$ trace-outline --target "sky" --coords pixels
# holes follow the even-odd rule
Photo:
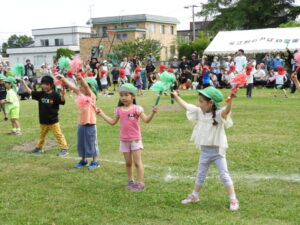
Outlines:
[[[180,30],[189,29],[189,22],[192,21],[192,8],[185,9],[184,6],[195,5],[200,5],[207,2],[207,0],[106,0],[108,1],[100,0],[0,0],[6,2],[1,5],[0,42],[0,46],[13,34],[21,35],[25,34],[31,36],[31,30],[36,29],[57,27],[70,26],[85,26],[91,15],[93,17],[118,16],[122,15],[143,14],[149,14],[172,17],[176,17],[180,22],[177,28]],[[195,8],[195,12],[200,11],[201,8]],[[296,0],[296,4],[300,4],[300,0]],[[195,17],[195,21],[201,18]]]
[[[1,7],[0,40],[1,45],[13,34],[21,35],[25,34],[31,36],[31,30],[36,29],[57,27],[70,26],[85,26],[91,15],[94,17],[117,16],[121,15],[144,14],[149,14],[172,17],[176,17],[180,22],[177,29],[189,29],[189,22],[192,21],[192,8],[186,9],[183,7],[191,5],[199,5],[208,1],[206,0],[123,0],[110,0],[106,1],[100,0],[0,0],[5,2]],[[199,8],[195,8],[195,13],[201,9]],[[195,21],[200,18],[195,17]]]

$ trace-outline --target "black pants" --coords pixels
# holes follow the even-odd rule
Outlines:
[[[247,97],[252,97],[252,95],[253,83],[251,83],[247,85]]]

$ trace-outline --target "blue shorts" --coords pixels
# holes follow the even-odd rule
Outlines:
[[[101,88],[104,89],[108,89],[108,85],[101,85]]]
[[[78,155],[81,157],[95,157],[99,155],[98,143],[97,136],[97,132],[96,125],[92,124],[93,125],[80,125],[79,123],[77,131],[77,142],[78,140],[77,147]]]
[[[137,85],[136,88],[138,89],[142,89],[143,86],[141,85]]]

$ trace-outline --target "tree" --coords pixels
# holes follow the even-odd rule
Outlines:
[[[299,23],[295,21],[290,21],[286,23],[284,23],[279,25],[280,28],[295,27],[300,27],[300,23]]]
[[[202,5],[202,10],[196,15],[211,19],[213,21],[208,25],[207,29],[214,32],[218,32],[220,30],[231,30],[248,29],[271,28],[277,27],[281,24],[295,19],[300,13],[300,6],[295,5],[295,0],[224,0],[208,0],[208,3]]]
[[[6,53],[6,49],[9,48],[19,48],[26,47],[33,43],[33,41],[32,37],[25,35],[21,35],[19,36],[15,34],[11,36],[10,36],[7,42],[3,42],[2,45],[2,55],[4,56],[8,55]]]
[[[181,58],[183,56],[191,56],[191,55],[195,50],[200,55],[202,55],[205,49],[206,49],[210,42],[210,38],[207,34],[203,32],[199,32],[195,40],[196,41],[191,42],[191,44],[183,43],[184,44],[179,44],[178,49],[179,54],[179,58]]]
[[[125,42],[114,47],[113,52],[117,55],[120,60],[124,57],[132,57],[136,55],[140,58],[138,59],[144,59],[150,52],[154,56],[160,56],[160,52],[162,47],[160,42],[157,40],[136,39],[135,41],[131,42]]]
[[[60,57],[64,56],[67,57],[71,59],[74,54],[75,56],[75,52],[69,49],[63,48],[58,48],[60,49],[57,49],[56,55],[56,59],[57,61]]]

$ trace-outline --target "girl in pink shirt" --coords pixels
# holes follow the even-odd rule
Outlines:
[[[97,138],[96,119],[95,105],[96,99],[97,90],[96,89],[97,85],[97,81],[92,77],[88,77],[84,78],[80,75],[77,75],[76,78],[78,81],[79,87],[76,86],[61,75],[55,76],[59,78],[77,95],[77,98],[83,97],[90,101],[82,106],[78,107],[78,117],[77,140],[77,148],[78,154],[81,158],[80,162],[76,164],[73,167],[80,168],[87,166],[91,170],[95,169],[99,167],[99,163],[97,162],[97,158],[99,154],[98,142]],[[93,158],[89,166],[88,165],[87,158]]]
[[[138,89],[131,84],[127,83],[122,85],[119,89],[120,98],[118,107],[115,110],[115,114],[113,118],[106,115],[102,110],[98,109],[97,114],[101,116],[105,121],[111,125],[115,125],[120,119],[120,152],[123,152],[124,157],[126,164],[126,169],[129,180],[126,186],[127,189],[133,191],[142,191],[145,187],[143,180],[144,180],[144,169],[143,164],[141,158],[141,151],[143,148],[140,125],[139,124],[139,118],[141,118],[145,123],[149,123],[151,121],[158,109],[157,107],[154,107],[152,112],[148,117],[144,112],[142,107],[137,105],[136,106],[135,97],[137,90]],[[136,166],[138,178],[138,182],[135,183],[134,180],[132,164],[134,162],[135,166]]]

